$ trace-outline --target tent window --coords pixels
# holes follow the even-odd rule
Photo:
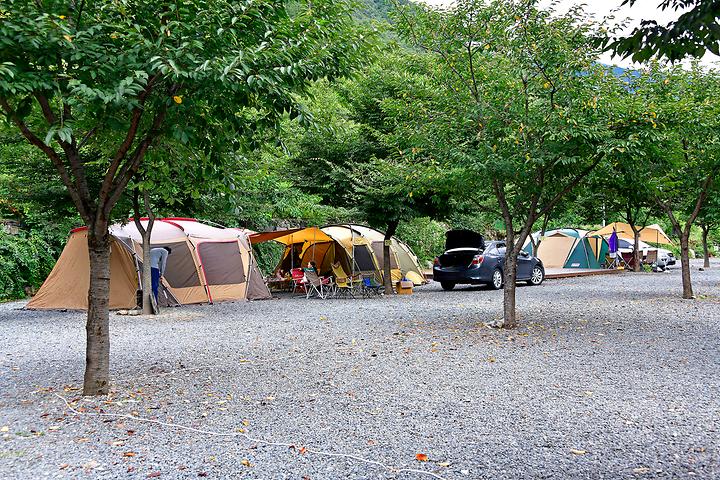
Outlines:
[[[169,285],[173,288],[183,288],[199,286],[200,283],[195,263],[192,256],[192,253],[185,242],[177,242],[175,243],[163,243],[153,244],[152,248],[167,246],[172,249],[172,253],[168,256],[166,270],[164,276]]]
[[[237,241],[229,242],[204,242],[198,245],[198,251],[208,285],[224,285],[237,284],[245,282],[244,268],[239,248]]]
[[[374,271],[375,267],[369,249],[365,245],[361,246],[353,246],[355,263],[360,271]]]

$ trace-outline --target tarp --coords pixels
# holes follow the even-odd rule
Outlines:
[[[251,247],[246,235],[239,230],[221,228],[186,218],[164,218],[155,221],[150,242],[152,248],[166,246],[173,250],[168,257],[164,279],[166,288],[179,303],[186,304],[248,299],[263,299],[271,297],[254,260]],[[45,309],[87,309],[89,278],[89,260],[86,229],[76,229],[71,234],[59,260],[37,294],[28,304],[28,308]],[[140,278],[139,271],[142,259],[142,238],[134,222],[130,220],[124,224],[115,224],[109,228],[112,240],[110,308],[132,308],[136,306]],[[148,219],[141,219],[142,226],[147,227]]]
[[[671,244],[673,243],[658,224],[655,224],[647,226],[640,231],[640,240],[648,243],[663,244]],[[620,222],[614,222],[593,233],[595,235],[610,236],[614,228],[619,237],[634,240],[634,234],[632,228],[629,224]]]

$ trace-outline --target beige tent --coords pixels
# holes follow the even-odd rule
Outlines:
[[[253,257],[251,247],[246,235],[239,230],[219,228],[201,223],[193,219],[177,218],[166,218],[155,221],[150,244],[154,247],[169,246],[173,252],[168,258],[164,279],[164,284],[172,299],[180,304],[211,303],[220,301],[265,299],[271,297]],[[27,306],[32,309],[87,309],[87,298],[89,283],[89,263],[86,228],[72,230],[66,246],[52,271],[36,295]],[[125,225],[118,224],[111,227],[111,263],[110,308],[132,308],[136,306],[142,256],[142,239],[134,223],[130,221]]]
[[[673,243],[658,224],[655,224],[644,227],[640,232],[640,240],[647,243],[664,244],[671,244]],[[632,228],[629,224],[620,222],[614,222],[593,233],[595,235],[600,235],[608,237],[611,235],[614,229],[619,237],[635,241],[634,240],[634,234]]]

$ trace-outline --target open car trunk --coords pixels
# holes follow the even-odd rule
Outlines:
[[[445,251],[456,249],[476,249],[485,250],[485,242],[483,236],[476,232],[469,230],[451,230],[446,233]]]
[[[465,248],[447,251],[439,257],[439,262],[442,267],[469,267],[475,255],[481,254],[483,250],[479,249]]]

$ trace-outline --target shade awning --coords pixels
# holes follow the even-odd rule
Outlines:
[[[255,244],[273,240],[286,245],[298,243],[311,242],[329,242],[334,240],[317,227],[308,227],[306,228],[301,228],[281,230],[269,232],[261,232],[253,234],[249,236],[251,243]]]
[[[640,240],[647,243],[666,244],[671,244],[673,243],[659,225],[655,224],[644,227],[640,232]],[[634,239],[634,234],[632,228],[629,224],[620,222],[614,222],[599,230],[593,233],[595,235],[610,236],[614,229],[620,237],[632,240]]]

